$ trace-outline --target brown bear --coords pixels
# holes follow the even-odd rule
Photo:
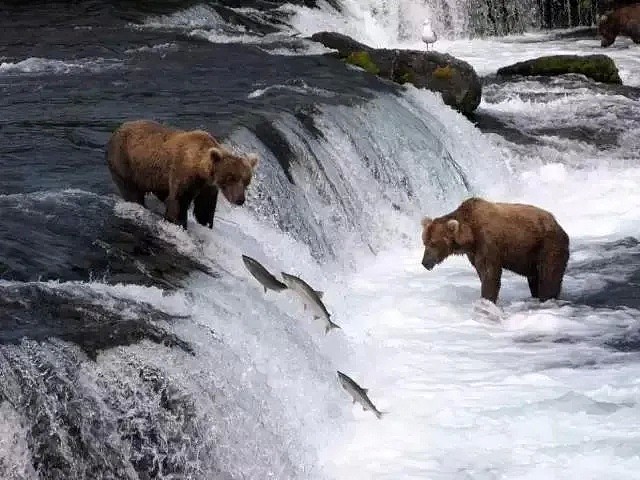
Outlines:
[[[138,120],[123,123],[112,135],[107,145],[106,154],[108,165],[113,179],[124,199],[144,205],[145,193],[152,193],[166,204],[165,218],[186,228],[188,210],[193,200],[195,218],[200,224],[212,227],[219,188],[228,201],[241,206],[245,201],[245,192],[259,159],[254,155],[240,156],[229,151],[208,133],[200,130],[186,131],[172,128],[150,120]]]
[[[451,213],[435,219],[426,218],[422,220],[422,238],[425,248],[422,264],[428,271],[452,254],[466,254],[481,279],[481,297],[496,303],[500,287],[502,270],[506,269],[528,278],[531,295],[543,301],[558,297],[569,256],[569,237],[551,213],[530,205],[491,202],[480,198],[469,198]]]
[[[619,35],[630,37],[636,44],[640,43],[640,3],[626,6],[607,12],[601,16],[598,23],[598,31],[602,38],[601,43],[601,47],[607,47],[614,43],[615,39]]]

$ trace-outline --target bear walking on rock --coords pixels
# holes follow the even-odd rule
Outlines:
[[[452,254],[466,254],[481,280],[481,297],[496,303],[501,283],[502,270],[506,269],[523,276],[527,277],[531,295],[543,301],[558,297],[569,256],[569,237],[551,213],[531,205],[503,203],[495,203],[479,198],[470,198],[461,203],[455,211],[436,219],[424,218],[422,222],[423,227],[422,238],[425,248],[422,263],[428,271]]]
[[[601,37],[601,47],[607,47],[613,44],[618,35],[627,36],[636,44],[640,43],[640,3],[624,6],[608,12],[601,16],[598,23],[598,31]]]
[[[257,155],[240,156],[230,152],[208,133],[200,130],[186,131],[175,129],[150,120],[138,120],[123,123],[112,135],[107,145],[107,162],[114,181],[124,199],[144,206],[145,193],[152,193],[166,205],[165,218],[186,228],[188,211],[193,201],[195,218],[201,224],[212,228],[219,188],[228,201],[241,206],[245,200],[245,193],[258,162]]]

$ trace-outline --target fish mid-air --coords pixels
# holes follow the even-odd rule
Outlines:
[[[364,411],[371,410],[376,416],[379,419],[388,412],[379,412],[375,406],[369,398],[367,394],[368,390],[361,387],[347,375],[337,370],[339,380],[342,386],[353,398],[353,403],[357,402],[361,404]]]
[[[305,307],[305,311],[309,306],[314,314],[314,319],[322,319],[325,327],[325,333],[328,333],[331,329],[338,328],[342,328],[330,320],[330,315],[321,299],[324,293],[315,290],[311,287],[303,280],[296,276],[281,272],[282,277],[288,288],[296,292],[301,298]]]
[[[285,284],[276,279],[265,267],[256,260],[243,254],[242,259],[246,267],[249,271],[260,283],[263,286],[265,294],[269,288],[277,292],[289,288]]]
[[[423,28],[421,37],[423,41],[427,46],[427,52],[429,49],[429,45],[437,41],[437,34],[433,30],[430,22],[428,19],[423,22]]]

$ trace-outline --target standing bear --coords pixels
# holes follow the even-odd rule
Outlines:
[[[501,283],[502,269],[527,277],[531,295],[543,301],[558,297],[569,256],[569,237],[551,213],[530,205],[491,202],[480,198],[469,198],[451,213],[435,219],[426,218],[422,220],[422,238],[425,248],[422,264],[428,271],[451,255],[466,254],[481,280],[481,297],[496,304]]]
[[[165,218],[186,228],[188,211],[193,201],[195,218],[201,224],[212,228],[219,188],[228,201],[241,206],[245,201],[245,191],[249,184],[258,161],[257,155],[240,156],[229,151],[208,133],[200,130],[186,131],[175,129],[150,120],[138,120],[123,123],[112,135],[107,145],[106,157],[112,177],[124,199],[144,206],[145,193],[152,193],[166,205]]]
[[[640,3],[626,6],[607,12],[600,17],[598,24],[598,31],[602,38],[601,43],[601,47],[607,47],[614,43],[615,39],[619,35],[630,37],[636,44],[640,43]]]

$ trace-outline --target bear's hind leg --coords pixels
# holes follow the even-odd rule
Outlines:
[[[189,208],[193,197],[187,192],[176,197],[175,195],[169,195],[165,203],[166,203],[165,219],[175,224],[180,225],[185,229],[187,229],[187,221]]]
[[[180,201],[173,196],[169,195],[165,203],[166,207],[164,218],[168,221],[175,224],[180,224],[186,227],[181,221],[182,219],[181,210],[181,206]]]
[[[527,278],[530,291],[533,298],[538,298],[539,294],[538,289],[539,291],[539,283],[538,276],[537,272],[530,274]]]
[[[538,286],[539,299],[543,302],[550,299],[558,298],[561,290],[562,282],[568,261],[569,257],[568,249],[560,248],[555,244],[550,247],[543,248],[541,252],[539,266],[539,279]]]

